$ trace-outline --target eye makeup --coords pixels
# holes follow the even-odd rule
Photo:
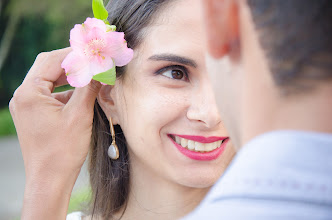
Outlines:
[[[183,72],[185,79],[185,81],[189,81],[189,75],[188,71],[189,72],[187,68],[183,66],[179,65],[169,65],[167,66],[166,66],[157,70],[155,73],[157,75],[161,75],[167,71],[172,70],[170,71],[175,70]],[[174,80],[178,80],[180,79],[176,79],[169,77],[167,77]]]

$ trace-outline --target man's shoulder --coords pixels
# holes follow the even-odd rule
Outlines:
[[[332,163],[329,162],[332,155],[332,135],[328,134],[316,134],[305,132],[290,131],[290,132],[281,131],[265,134],[248,143],[236,156],[226,172],[210,191],[202,203],[189,219],[196,219],[196,215],[213,219],[218,219],[223,216],[226,219],[258,219],[254,217],[261,216],[266,219],[271,219],[271,217],[281,217],[286,220],[288,216],[294,216],[287,219],[313,216],[308,219],[325,219],[332,218],[332,171]]]

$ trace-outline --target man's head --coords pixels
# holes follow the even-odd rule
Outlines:
[[[332,0],[293,0],[287,1],[265,0],[203,0],[207,31],[210,71],[212,80],[215,84],[217,101],[223,118],[236,146],[240,146],[255,136],[268,131],[279,129],[313,130],[315,131],[332,132],[332,117],[328,110],[332,108]]]

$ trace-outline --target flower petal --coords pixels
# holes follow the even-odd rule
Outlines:
[[[64,60],[61,65],[65,70],[67,75],[67,79],[70,85],[76,87],[82,87],[86,85],[90,82],[94,75],[101,73],[105,73],[116,66],[123,66],[129,63],[133,56],[133,50],[127,47],[127,44],[124,38],[124,33],[120,32],[107,32],[107,25],[102,21],[95,18],[87,18],[85,22],[81,25],[77,25],[70,31],[70,43],[73,50]]]
[[[73,50],[78,52],[79,53],[83,53],[84,51],[85,46],[87,43],[87,33],[85,29],[82,25],[78,24],[76,24],[72,30],[70,32],[70,44]]]
[[[116,66],[123,66],[129,63],[133,57],[133,50],[127,47],[127,44],[124,38],[124,33],[122,32],[107,32],[106,38],[107,42],[107,47],[105,52],[111,56],[114,60]]]
[[[86,37],[87,41],[88,42],[92,42],[90,41],[95,40],[104,41],[105,47],[107,42],[106,40],[106,36],[107,36],[105,31],[101,30],[100,28],[94,27],[88,30],[90,31],[88,32]]]
[[[107,31],[107,27],[105,23],[102,20],[94,18],[90,18],[88,17],[84,23],[84,25],[85,25],[87,29],[98,28],[106,32]]]
[[[89,84],[92,79],[92,77],[89,73],[89,69],[88,65],[85,65],[85,67],[81,69],[81,76],[79,73],[78,75],[74,74],[68,75],[67,78],[68,83],[73,87],[83,87]]]
[[[112,58],[109,56],[103,56],[103,54],[100,55],[102,56],[96,56],[92,59],[90,61],[90,71],[92,75],[95,75],[106,71],[112,68],[114,64]]]
[[[77,53],[73,51],[68,54],[64,60],[61,65],[62,68],[64,68],[67,75],[67,80],[70,85],[74,87],[82,87],[86,85],[90,82],[92,78],[92,74],[88,71],[90,71],[89,62],[84,56],[81,56]]]

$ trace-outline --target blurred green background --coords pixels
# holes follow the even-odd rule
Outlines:
[[[58,49],[69,46],[69,33],[71,28],[77,23],[83,23],[87,17],[92,17],[91,0],[41,0],[0,0],[0,136],[15,134],[8,109],[8,104],[11,97],[16,88],[21,84],[26,74],[33,63],[36,57],[40,52]]]
[[[22,204],[25,178],[23,161],[15,131],[15,128],[8,109],[8,104],[15,90],[22,82],[26,74],[32,65],[36,57],[40,52],[49,51],[62,48],[69,46],[69,33],[74,24],[83,23],[87,17],[93,17],[92,10],[92,0],[0,0],[0,167],[0,175],[4,178],[0,182],[0,220],[5,219],[19,219]],[[77,189],[73,193],[68,212],[81,209],[81,204],[89,200],[90,192],[88,181],[87,170],[84,165],[77,184]]]

